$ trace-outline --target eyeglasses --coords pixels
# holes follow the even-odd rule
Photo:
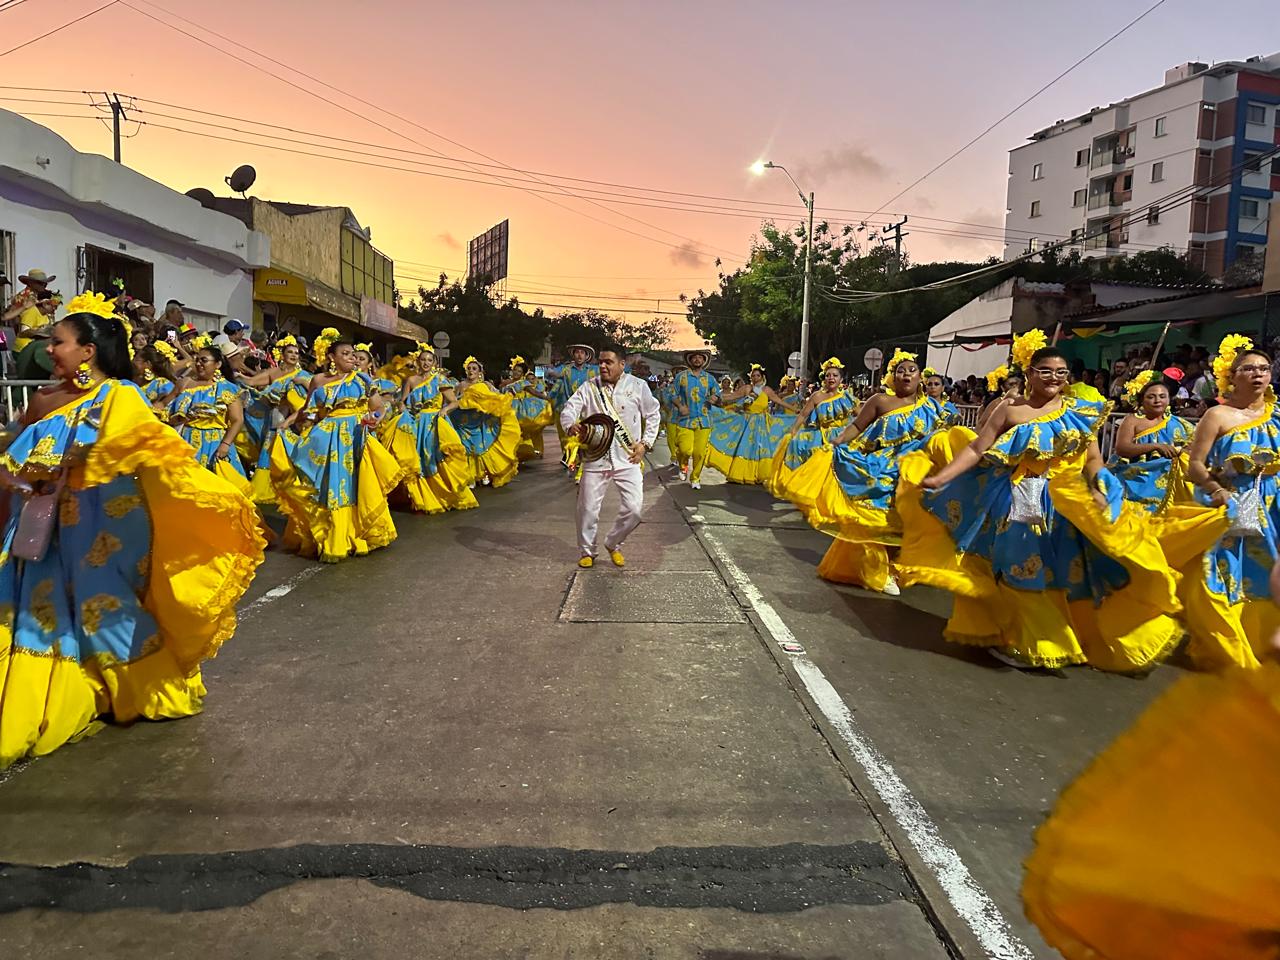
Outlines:
[[[1060,380],[1066,380],[1069,376],[1069,371],[1066,367],[1058,368],[1033,367],[1030,371],[1042,379],[1049,380],[1053,379]]]
[[[1271,364],[1257,364],[1243,365],[1236,368],[1236,372],[1248,374],[1259,373],[1265,374],[1270,372],[1272,368]]]

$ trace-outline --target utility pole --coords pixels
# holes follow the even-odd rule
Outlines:
[[[882,232],[886,234],[892,233],[894,235],[895,253],[895,258],[893,270],[895,273],[900,269],[902,250],[902,238],[910,233],[903,233],[901,228],[908,222],[908,216],[905,215],[900,222],[888,225],[882,228]]]
[[[802,320],[800,350],[801,360],[800,366],[802,378],[807,379],[809,374],[810,309],[813,235],[814,231],[814,193],[810,192],[807,199],[808,223],[803,294]]]
[[[128,119],[125,109],[121,103],[118,94],[103,93],[112,109],[113,125],[114,159],[117,163],[121,163],[121,121]]]

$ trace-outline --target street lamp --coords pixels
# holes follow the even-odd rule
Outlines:
[[[802,379],[808,379],[808,371],[810,322],[810,298],[812,262],[814,208],[814,195],[811,191],[807,196],[784,166],[770,161],[756,161],[750,168],[755,175],[762,175],[767,170],[774,169],[781,170],[793,184],[808,214],[808,227],[806,241],[801,336],[799,353],[801,358],[800,368]]]

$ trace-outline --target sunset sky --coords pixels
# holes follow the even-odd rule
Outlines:
[[[783,163],[816,198],[831,219],[858,221],[1145,9],[1153,0],[1040,4],[919,0],[901,3],[617,2],[392,2],[119,0],[104,11],[0,59],[0,106],[33,116],[83,150],[110,154],[110,131],[98,121],[40,114],[93,114],[85,95],[17,90],[11,86],[114,91],[139,98],[123,153],[126,164],[181,191],[202,185],[226,194],[222,178],[242,162],[258,168],[253,194],[265,199],[349,206],[395,265],[405,295],[443,270],[460,275],[467,239],[506,217],[511,220],[510,290],[526,302],[648,311],[680,309],[675,297],[714,286],[716,256],[731,267],[744,261],[763,212],[803,214],[795,193],[781,172],[754,177],[747,168],[757,157]],[[874,226],[909,213],[907,249],[914,261],[980,258],[1000,251],[1008,149],[1041,126],[1161,84],[1165,68],[1187,60],[1226,60],[1280,51],[1280,23],[1273,0],[1246,0],[1217,6],[1170,0],[918,187],[871,218]],[[99,7],[105,0],[0,1],[0,53]],[[492,181],[497,161],[559,184],[547,195],[423,174]],[[360,164],[292,154],[265,146],[267,134],[308,142],[281,147],[327,155],[340,146],[375,156],[342,154]],[[590,202],[554,193],[560,189],[607,191]],[[413,162],[455,167],[404,172],[380,168]],[[720,207],[715,213],[668,209],[692,203]],[[204,39],[211,47],[161,24],[160,19]],[[212,47],[288,79],[288,84]]]

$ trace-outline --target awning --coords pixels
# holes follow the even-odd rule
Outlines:
[[[272,268],[266,268],[255,271],[254,282],[254,299],[261,301],[305,306],[308,302],[306,295],[305,283],[302,279],[283,271]]]
[[[1100,328],[1108,332],[1116,332],[1142,324],[1177,324],[1217,320],[1227,317],[1260,311],[1264,309],[1265,296],[1261,294],[1242,294],[1237,290],[1228,290],[1151,301],[1105,312],[1098,311],[1078,317],[1068,317],[1063,320],[1063,331]]]

